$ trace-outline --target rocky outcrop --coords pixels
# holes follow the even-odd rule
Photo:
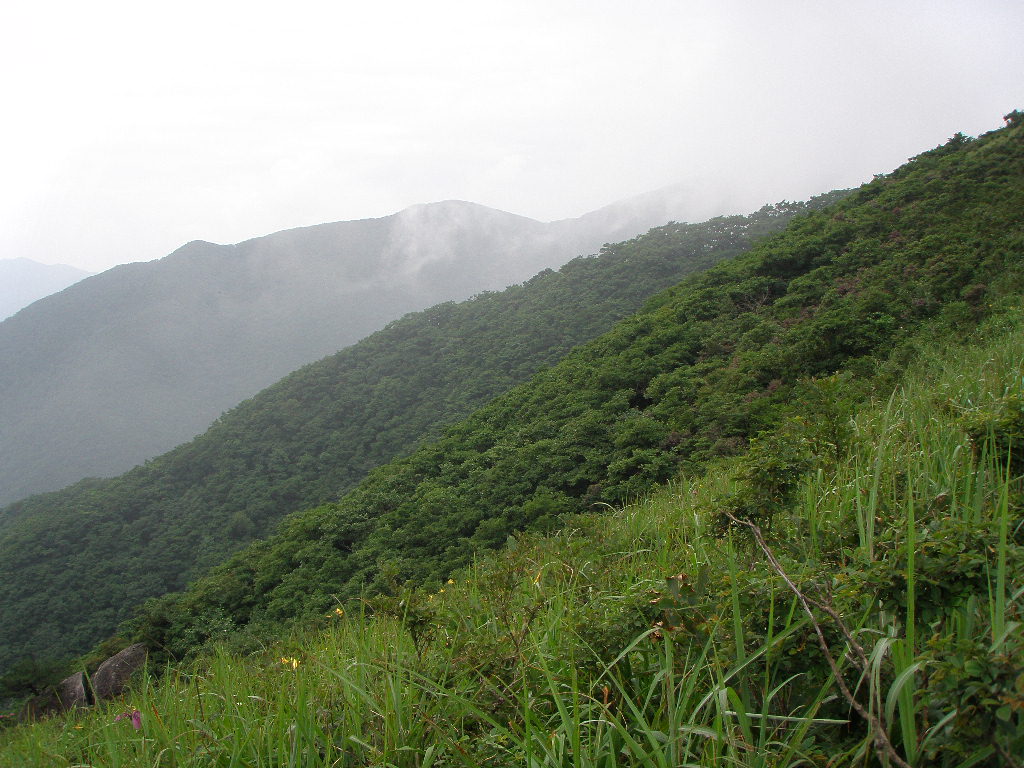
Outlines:
[[[101,700],[115,698],[124,693],[133,674],[144,665],[147,655],[147,649],[142,643],[129,646],[105,661],[99,666],[87,685],[84,672],[76,672],[26,703],[21,714],[21,720],[34,720],[81,707],[87,707]]]
[[[61,681],[56,688],[57,695],[64,709],[71,709],[77,707],[85,706],[90,703],[86,692],[84,674],[81,672],[77,672]]]
[[[142,643],[136,643],[124,649],[102,663],[91,678],[92,691],[96,701],[117,697],[126,689],[129,679],[145,662],[147,654],[147,649]]]

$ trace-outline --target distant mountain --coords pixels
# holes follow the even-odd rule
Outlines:
[[[581,254],[595,253],[604,242],[631,237],[664,220],[666,197],[655,195],[653,201],[626,201],[576,219],[544,223],[470,203],[453,201],[415,206],[383,218],[333,223],[285,231],[232,245],[193,241],[161,260],[115,267],[40,301],[0,323],[0,504],[63,486],[87,476],[113,476],[198,434],[223,412],[298,367],[351,344],[406,313],[511,285]]]
[[[68,265],[52,265],[42,264],[26,258],[15,258],[11,259],[0,259],[0,320],[7,318],[35,301],[65,288],[90,275],[90,273]]]

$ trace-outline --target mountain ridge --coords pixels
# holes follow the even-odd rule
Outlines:
[[[321,224],[278,232],[229,245],[193,240],[161,259],[117,266],[37,303],[0,324],[0,503],[8,503],[29,494],[59,488],[84,477],[119,473],[198,434],[225,410],[298,367],[349,345],[407,312],[510,285],[597,249],[625,226],[608,212],[593,218],[544,223],[463,200],[413,206],[385,217]],[[647,228],[647,219],[630,213],[636,235]]]

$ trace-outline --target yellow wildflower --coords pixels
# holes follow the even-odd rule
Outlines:
[[[447,582],[447,584],[452,585],[456,584],[455,583],[455,580],[450,578]]]
[[[283,657],[281,659],[281,664],[285,666],[291,666],[292,669],[295,669],[299,666],[300,662],[297,658]]]

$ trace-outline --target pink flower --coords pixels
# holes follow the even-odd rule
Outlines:
[[[115,722],[123,719],[130,718],[134,729],[139,731],[141,728],[141,720],[142,716],[140,711],[136,709],[130,711],[126,711],[120,714],[115,717]]]

